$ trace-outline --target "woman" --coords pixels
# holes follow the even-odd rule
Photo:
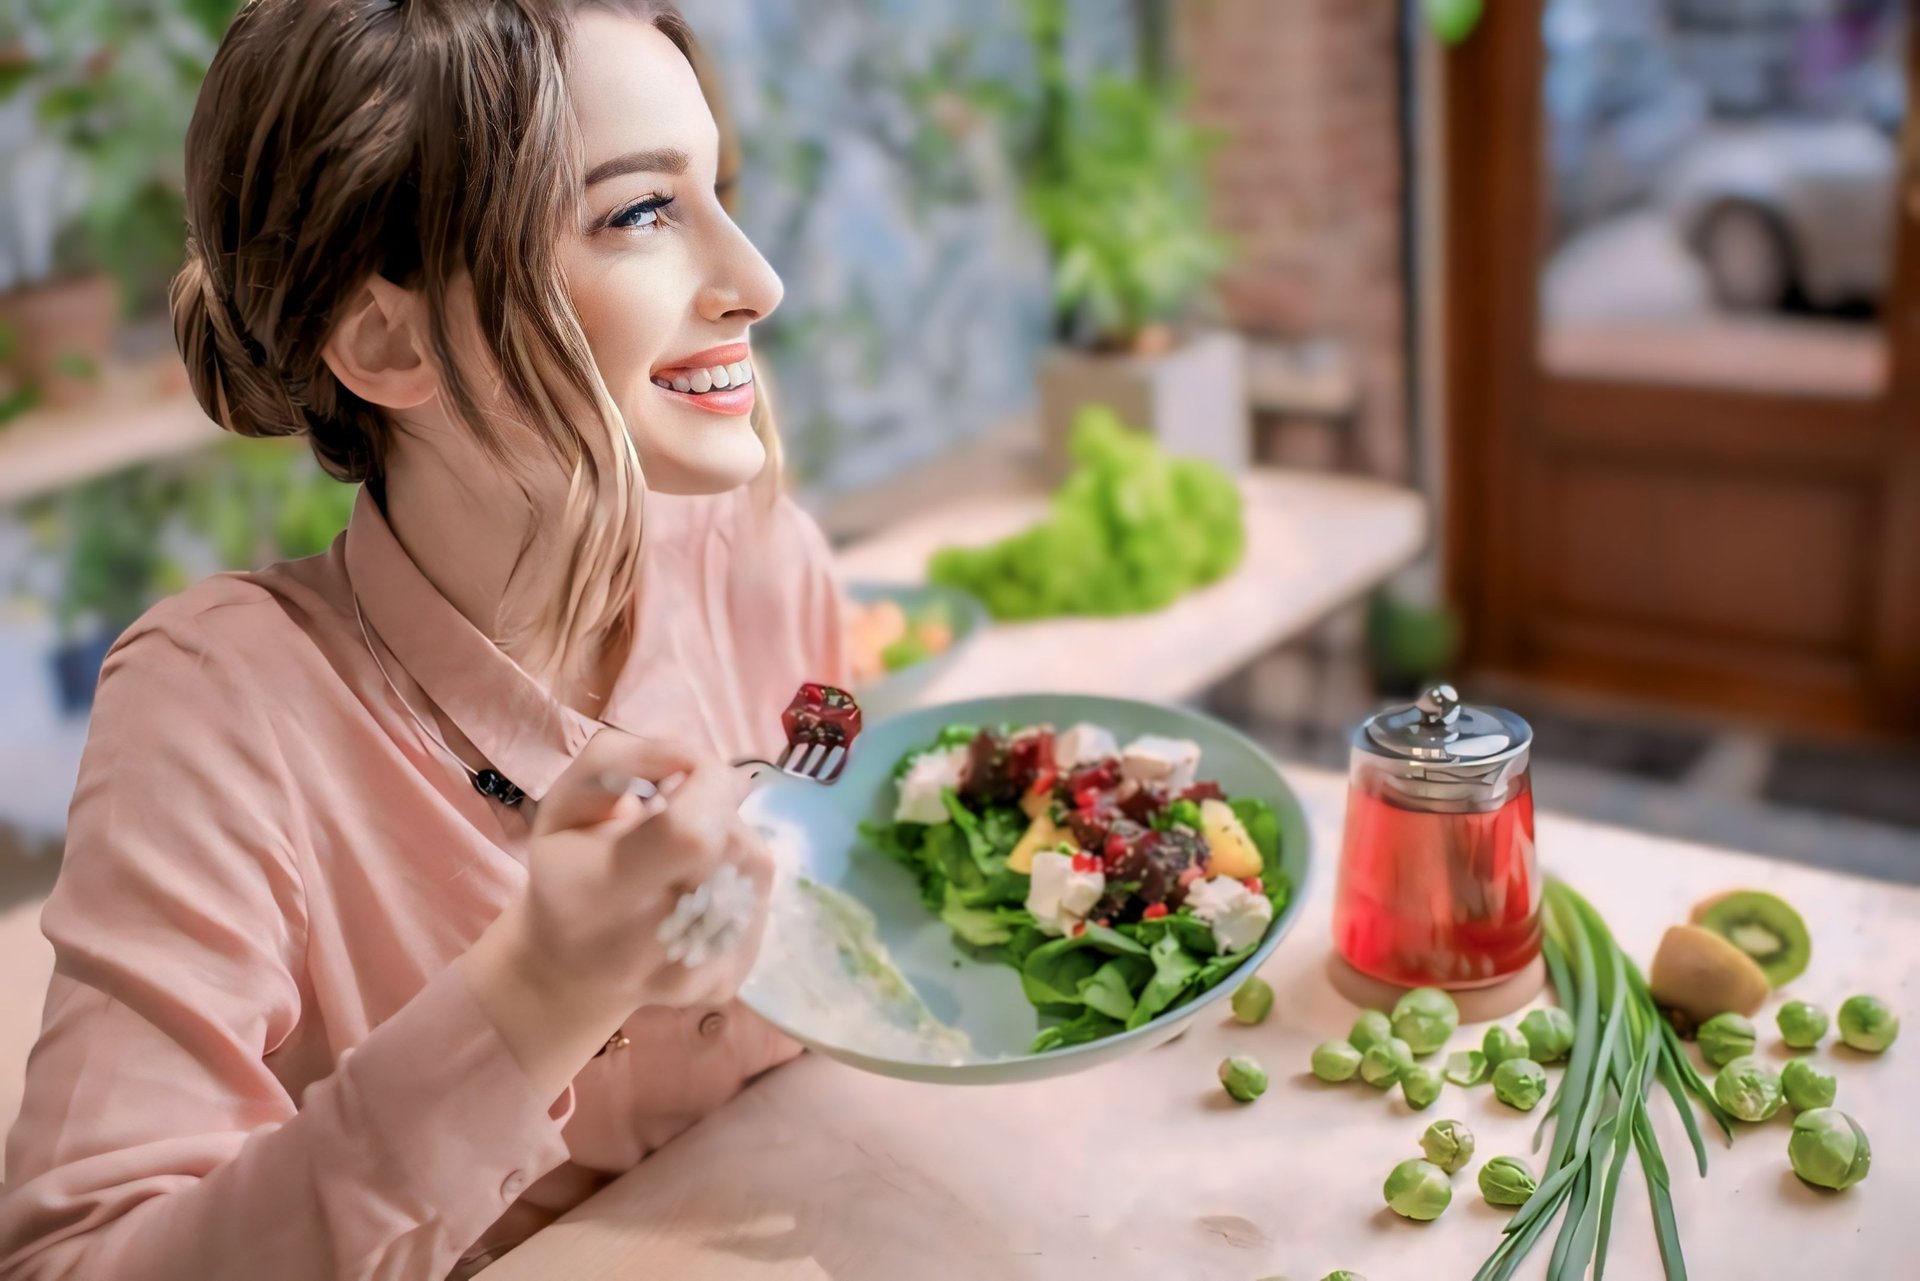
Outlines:
[[[719,141],[678,15],[646,0],[255,0],[235,21],[208,73],[188,139],[189,252],[173,293],[176,333],[201,402],[225,427],[250,436],[302,434],[336,475],[365,483],[348,530],[325,556],[207,582],[156,608],[121,639],[103,673],[59,884],[43,916],[58,962],[0,1203],[0,1275],[9,1278],[429,1278],[470,1274],[796,1051],[729,999],[753,959],[769,857],[736,815],[744,784],[726,760],[778,746],[780,710],[801,680],[840,675],[838,608],[819,532],[778,495],[773,440],[758,415],[747,334],[780,300],[779,281],[729,219],[718,196]],[[675,936],[695,887],[730,883],[742,913],[709,926],[710,960]]]

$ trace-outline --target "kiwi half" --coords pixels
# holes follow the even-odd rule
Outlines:
[[[1675,925],[1666,930],[1647,973],[1649,989],[1655,1001],[1672,1014],[1683,1035],[1691,1035],[1693,1027],[1720,1013],[1731,1011],[1750,1016],[1760,1009],[1769,994],[1769,984],[1762,969],[1740,949],[1710,930],[1692,925]]]
[[[1759,890],[1741,890],[1714,896],[1696,905],[1691,916],[1691,922],[1722,936],[1758,963],[1773,987],[1778,988],[1804,972],[1810,960],[1811,940],[1804,920],[1796,910],[1776,895]]]

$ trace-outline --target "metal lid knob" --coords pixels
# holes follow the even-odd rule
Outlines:
[[[1456,721],[1460,713],[1460,701],[1458,693],[1450,684],[1440,683],[1430,687],[1421,694],[1414,705],[1421,713],[1426,724],[1431,727],[1450,726]]]

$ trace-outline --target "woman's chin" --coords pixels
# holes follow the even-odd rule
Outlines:
[[[715,423],[693,430],[676,433],[673,440],[650,447],[646,442],[635,439],[648,489],[655,492],[693,496],[723,493],[746,484],[758,476],[768,462],[765,447],[744,416],[736,423]]]

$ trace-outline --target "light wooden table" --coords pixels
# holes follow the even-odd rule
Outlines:
[[[1380,1281],[1462,1281],[1497,1242],[1505,1215],[1480,1199],[1473,1176],[1486,1156],[1526,1153],[1536,1118],[1505,1109],[1487,1087],[1447,1089],[1424,1114],[1358,1083],[1327,1087],[1305,1073],[1313,1044],[1345,1033],[1355,1013],[1327,979],[1333,864],[1344,800],[1343,779],[1319,770],[1288,770],[1314,824],[1315,854],[1305,914],[1262,972],[1280,998],[1266,1024],[1249,1029],[1211,1012],[1175,1043],[1080,1076],[1026,1085],[973,1089],[918,1086],[868,1076],[812,1055],[778,1071],[483,1273],[487,1280],[860,1281],[1249,1281],[1273,1275],[1312,1281],[1339,1267]],[[1907,1037],[1877,1059],[1826,1045],[1815,1054],[1839,1076],[1839,1103],[1868,1130],[1876,1153],[1870,1178],[1841,1195],[1802,1186],[1787,1165],[1788,1116],[1742,1129],[1733,1148],[1711,1145],[1709,1178],[1696,1178],[1672,1107],[1656,1092],[1655,1122],[1674,1175],[1674,1196],[1691,1276],[1700,1280],[1911,1277],[1920,1254],[1920,1027],[1920,892],[1541,814],[1542,858],[1594,900],[1630,953],[1646,963],[1662,930],[1708,892],[1743,885],[1774,889],[1804,910],[1816,940],[1813,965],[1791,991],[1831,1007],[1856,990],[1878,993],[1907,1015]],[[1453,1206],[1432,1225],[1401,1220],[1383,1207],[1379,1184],[1437,1117],[1463,1119],[1479,1139],[1476,1162],[1456,1177]],[[1637,1165],[1630,1165],[1621,1189],[1608,1275],[1635,1281],[1661,1276]],[[1249,1107],[1225,1100],[1213,1073],[1227,1053],[1251,1053],[1270,1069],[1272,1088]],[[1522,1276],[1543,1276],[1548,1248],[1541,1247]],[[1763,1042],[1779,1057],[1768,1008]]]
[[[1362,593],[1413,559],[1428,541],[1428,505],[1413,491],[1352,477],[1254,468],[1241,478],[1247,529],[1247,556],[1233,575],[1156,613],[1122,618],[1059,619],[994,626],[925,691],[924,701],[935,702],[1013,692],[1063,692],[1115,695],[1167,703],[1188,699]],[[978,497],[942,506],[841,551],[837,561],[844,579],[921,583],[930,553],[949,544],[983,544],[1026,527],[1045,513],[1044,496],[1024,493]]]

